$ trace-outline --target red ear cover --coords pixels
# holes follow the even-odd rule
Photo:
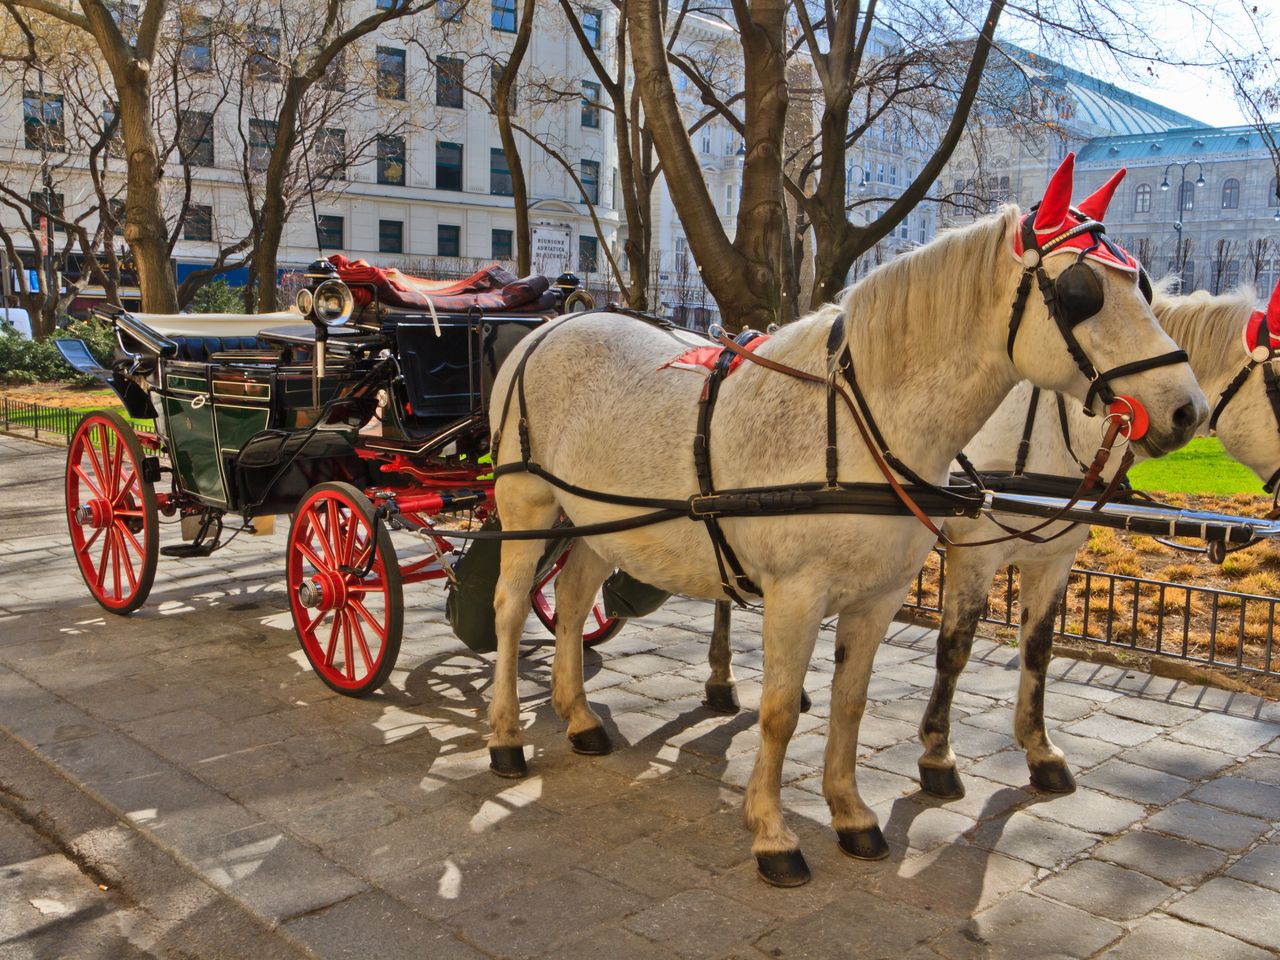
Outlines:
[[[1266,320],[1269,330],[1273,337],[1280,337],[1280,280],[1278,280],[1275,288],[1272,293],[1266,313]]]
[[[1106,211],[1120,182],[1124,179],[1127,169],[1121,168],[1105,183],[1096,191],[1078,205],[1077,209],[1090,219],[1101,222],[1105,219]]]
[[[1039,235],[1055,236],[1060,231],[1070,210],[1074,166],[1074,153],[1069,153],[1050,180],[1043,199],[1037,211],[1033,229]]]

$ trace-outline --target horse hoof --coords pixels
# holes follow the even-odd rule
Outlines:
[[[720,684],[714,685],[708,684],[705,689],[706,695],[703,705],[712,712],[720,714],[733,715],[739,713],[740,707],[735,686],[731,684]]]
[[[509,746],[505,747],[489,747],[490,761],[490,768],[493,773],[501,777],[514,779],[526,776],[528,771],[522,746]]]
[[[811,881],[812,875],[802,854],[798,849],[775,853],[757,855],[758,874],[765,882],[778,887],[799,887]]]
[[[1057,794],[1066,794],[1074,792],[1076,785],[1073,775],[1065,763],[1055,763],[1046,762],[1029,765],[1031,785],[1045,792]]]
[[[800,696],[800,713],[808,713],[812,706],[812,701],[808,694],[802,688]]]
[[[837,830],[839,846],[843,852],[856,859],[873,861],[884,859],[889,855],[890,849],[881,830],[877,825],[863,830]]]
[[[602,727],[594,727],[569,736],[571,747],[574,752],[583,755],[595,756],[608,755],[612,750],[612,744],[608,735]]]
[[[920,784],[923,791],[931,796],[943,799],[961,799],[965,794],[963,783],[955,767],[937,767],[919,764]]]

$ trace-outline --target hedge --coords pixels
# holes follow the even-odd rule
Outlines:
[[[94,379],[76,373],[64,360],[52,341],[61,338],[76,338],[84,340],[93,354],[104,366],[109,365],[114,349],[114,338],[110,327],[104,323],[89,321],[74,321],[54,332],[49,339],[42,341],[27,340],[15,331],[6,327],[0,337],[0,382],[15,384],[58,381],[81,385],[96,383]]]

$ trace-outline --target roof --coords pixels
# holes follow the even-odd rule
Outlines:
[[[1166,130],[1153,135],[1123,136],[1107,136],[1095,138],[1081,149],[1077,159],[1082,163],[1105,161],[1135,163],[1145,161],[1157,162],[1164,156],[1174,159],[1213,157],[1224,159],[1231,156],[1261,156],[1266,154],[1266,148],[1258,131],[1249,125],[1214,127],[1195,125]],[[1280,136],[1280,124],[1276,130]]]
[[[1126,135],[1158,133],[1175,127],[1200,127],[1203,122],[1053,60],[1013,45],[1006,44],[1001,48],[1018,66],[1032,84],[1040,84],[1065,94],[1075,107],[1077,120],[1090,127],[1095,135],[1115,134]]]

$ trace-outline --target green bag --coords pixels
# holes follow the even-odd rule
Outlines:
[[[606,615],[610,617],[630,619],[651,614],[661,607],[672,594],[638,580],[622,570],[616,570],[604,583],[602,592]]]

